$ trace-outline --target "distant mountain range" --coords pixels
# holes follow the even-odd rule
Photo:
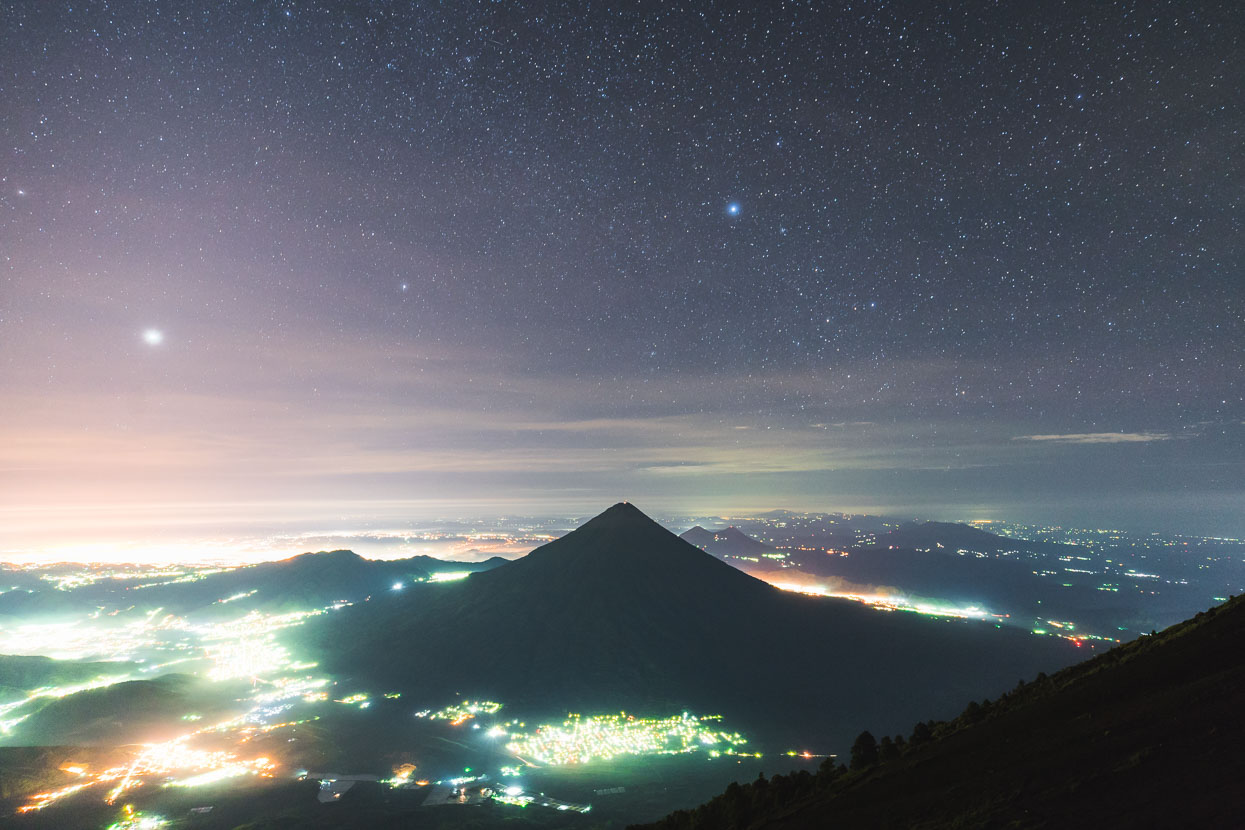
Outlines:
[[[1008,613],[1015,624],[1027,627],[1042,619],[1073,620],[1085,631],[1110,637],[1124,630],[1126,636],[1155,627],[1158,606],[1139,602],[1128,594],[1103,593],[1093,578],[1079,578],[1069,585],[1060,558],[1083,553],[1077,546],[1004,537],[962,524],[939,522],[917,522],[862,532],[856,519],[826,525],[832,532],[775,547],[752,537],[736,526],[716,531],[695,526],[680,537],[752,575],[771,582],[823,586],[831,592],[890,595],[983,607],[994,613]],[[1179,586],[1165,585],[1163,595],[1174,595]]]
[[[1239,725],[1245,701],[1245,597],[1239,597],[1157,634],[1125,644],[1089,661],[1021,686],[996,701],[972,702],[954,722],[919,724],[908,741],[859,739],[852,772],[829,760],[818,774],[796,773],[729,788],[723,795],[696,809],[678,812],[649,827],[653,830],[712,830],[832,828],[972,828],[1245,827],[1245,802],[1240,791],[1245,772]]]
[[[232,616],[250,610],[280,611],[319,608],[339,600],[360,601],[372,594],[390,590],[396,581],[409,584],[449,572],[480,572],[509,561],[498,556],[481,562],[448,562],[424,555],[388,561],[366,559],[348,550],[298,554],[290,558],[224,570],[191,580],[146,585],[130,580],[104,580],[64,592],[50,586],[37,590],[10,591],[0,595],[0,620],[7,616],[30,619],[96,604],[145,609],[160,607],[177,614],[224,614]]]
[[[475,572],[492,568],[507,561],[498,557],[479,563],[448,562],[425,556],[386,561],[366,559],[348,550],[337,550],[329,552],[307,553],[286,559],[233,569],[210,575],[197,581],[133,590],[144,602],[181,608],[202,606],[254,590],[255,595],[235,600],[230,612],[243,608],[262,608],[269,611],[286,610],[308,610],[339,601],[361,601],[369,595],[390,590],[395,583],[410,584],[446,572]]]
[[[1087,655],[1066,642],[973,622],[937,620],[874,611],[850,602],[812,598],[781,592],[725,564],[665,530],[632,505],[622,503],[523,558],[458,582],[380,596],[303,627],[324,666],[337,675],[352,675],[431,703],[464,695],[483,696],[548,712],[616,707],[708,711],[723,710],[785,727],[795,734],[842,740],[848,731],[876,720],[895,725],[942,712],[967,696],[997,693],[1023,676],[1064,666]]]

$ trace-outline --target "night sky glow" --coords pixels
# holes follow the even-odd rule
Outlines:
[[[1245,535],[1244,11],[1234,3],[762,3],[735,10],[709,4],[180,2],[4,2],[0,47],[0,256],[0,550],[147,532],[225,537],[244,526],[388,522],[419,515],[589,512],[629,497],[651,512],[771,508],[868,509],[956,519],[982,515]]]

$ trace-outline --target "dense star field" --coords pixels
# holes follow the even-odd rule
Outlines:
[[[1226,3],[768,3],[740,9],[701,4],[185,2],[3,2],[0,68],[4,166],[0,181],[0,467],[10,547],[36,545],[51,514],[64,532],[187,530],[333,513],[340,525],[410,514],[409,503],[567,510],[635,494],[672,509],[786,506],[916,511],[947,518],[1008,514],[1027,521],[1099,519],[1138,526],[1240,534],[1245,458],[1241,11]]]

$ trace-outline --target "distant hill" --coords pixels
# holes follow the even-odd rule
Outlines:
[[[680,534],[679,538],[707,552],[719,557],[759,557],[769,553],[774,553],[775,549],[749,536],[733,526],[717,531],[710,531],[698,525]]]
[[[902,748],[885,738],[887,759],[869,763],[873,754],[862,750],[856,770],[849,773],[828,762],[816,776],[796,773],[733,788],[702,807],[674,814],[651,826],[655,830],[731,830],[735,828],[964,828],[1245,827],[1241,782],[1245,777],[1245,757],[1240,750],[1240,719],[1245,703],[1245,599],[1239,597],[1157,634],[1118,647],[1092,660],[1022,686],[994,702],[971,703],[954,722],[920,725]]]
[[[424,555],[419,555],[409,558],[378,563],[383,568],[391,566],[399,573],[409,566],[421,569],[429,574],[456,572],[479,572],[493,569],[507,563],[512,560],[496,555],[480,561],[461,561],[443,560]]]
[[[244,604],[252,606],[304,608],[322,605],[338,599],[360,599],[369,592],[387,589],[395,571],[400,568],[412,578],[427,578],[428,572],[417,564],[369,561],[348,550],[337,550],[329,552],[306,553],[285,559],[232,569],[193,582],[131,590],[131,594],[149,602],[208,603],[252,590],[258,595]]]
[[[851,602],[810,598],[781,592],[727,565],[675,536],[631,505],[616,505],[572,532],[515,561],[463,581],[386,595],[314,622],[294,634],[307,636],[330,672],[361,677],[431,703],[461,695],[481,695],[542,710],[629,708],[721,710],[780,724],[802,736],[832,736],[840,740],[864,722],[904,723],[941,712],[965,696],[996,693],[1025,675],[1066,665],[1086,654],[1065,642],[963,621],[939,621],[873,611]]]
[[[125,674],[135,664],[123,662],[93,662],[69,660],[61,660],[40,656],[0,655],[0,701],[15,697],[22,697],[22,693],[46,686],[54,686],[88,681],[101,676]]]
[[[149,740],[176,732],[182,717],[210,705],[220,710],[220,690],[188,675],[170,674],[150,680],[129,681],[53,699],[14,728],[6,743],[21,745],[102,745]]]

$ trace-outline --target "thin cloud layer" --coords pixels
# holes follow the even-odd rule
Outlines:
[[[1115,433],[1105,432],[1097,433],[1039,434],[1018,436],[1012,440],[1022,441],[1047,442],[1069,444],[1111,444],[1144,443],[1171,440],[1171,434],[1158,432],[1134,432],[1130,433],[1122,432]]]

